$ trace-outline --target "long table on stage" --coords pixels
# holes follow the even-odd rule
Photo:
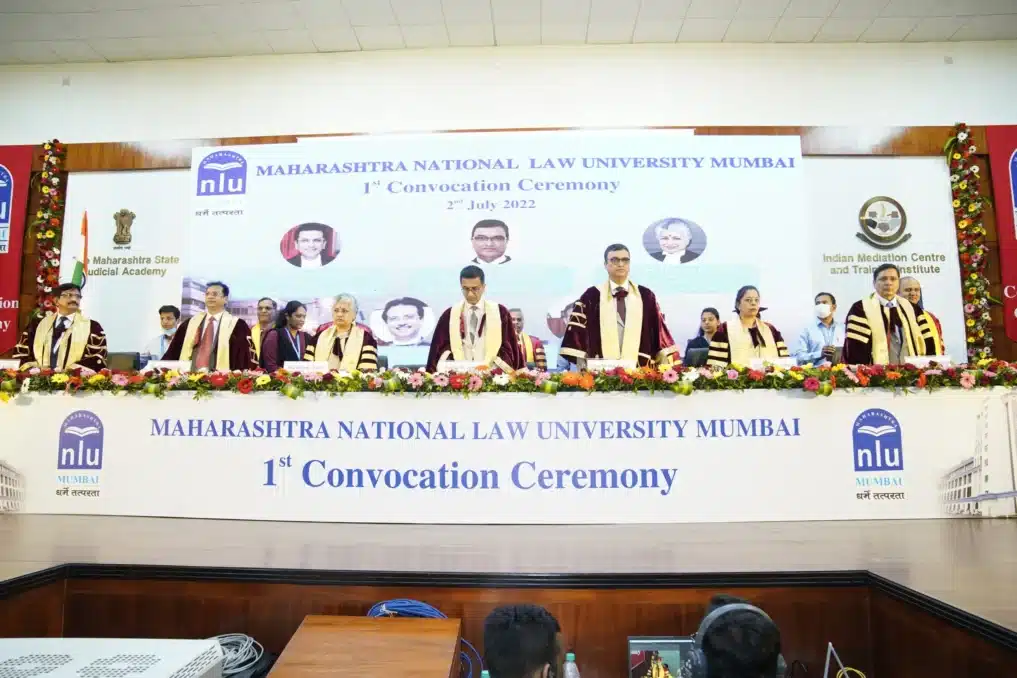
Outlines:
[[[874,676],[946,675],[944,667],[957,667],[953,675],[1004,675],[1017,661],[1017,522],[1000,520],[940,520],[597,526],[445,526],[294,523],[81,516],[8,515],[0,517],[0,611],[0,635],[25,635],[198,637],[233,631],[250,632],[274,652],[281,651],[306,614],[364,614],[371,604],[390,598],[413,597],[430,603],[464,622],[463,637],[479,644],[482,619],[497,602],[532,601],[548,606],[561,620],[568,645],[585,659],[584,674],[606,677],[624,669],[626,635],[691,634],[710,595],[721,590],[742,594],[764,606],[781,625],[787,655],[821,664],[826,641],[833,641],[844,660]]]

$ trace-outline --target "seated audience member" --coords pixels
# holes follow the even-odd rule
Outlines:
[[[706,670],[699,673],[691,671],[688,661],[683,668],[683,673],[709,678],[777,678],[784,675],[785,667],[781,651],[781,640],[779,628],[762,610],[753,606],[743,599],[721,594],[712,598],[696,636],[696,642],[702,653]]]
[[[729,321],[721,323],[711,341],[707,364],[716,367],[724,367],[732,363],[747,368],[754,359],[769,360],[788,357],[788,351],[781,333],[772,325],[762,320],[760,314],[764,309],[760,304],[760,294],[755,286],[743,286],[736,294],[734,314]]]
[[[159,315],[162,332],[148,343],[143,350],[140,357],[142,368],[151,360],[161,360],[168,348],[176,331],[181,313],[178,307],[171,305],[165,305],[159,308]]]
[[[900,283],[899,269],[893,264],[886,263],[877,267],[873,273],[873,284],[875,292],[855,302],[848,311],[843,356],[842,361],[849,364],[904,364],[910,356],[934,355],[936,351],[934,336],[935,328],[930,316],[918,313],[910,301],[898,295]]]
[[[266,332],[262,338],[260,364],[267,372],[274,372],[284,366],[286,362],[303,361],[305,354],[313,345],[313,338],[307,333],[302,331],[307,315],[306,307],[300,301],[290,301],[278,315],[274,328]]]
[[[800,335],[794,356],[799,365],[812,364],[817,366],[831,364],[836,354],[836,349],[843,346],[845,332],[843,324],[835,320],[836,300],[831,293],[821,292],[814,298],[814,318],[808,322]]]
[[[79,312],[83,288],[73,283],[64,283],[54,289],[53,294],[57,311],[31,322],[22,335],[15,347],[12,357],[19,360],[21,370],[36,368],[58,370],[87,369],[97,372],[106,368],[108,355],[106,335],[101,325]]]
[[[560,638],[561,628],[556,618],[543,607],[527,604],[500,606],[489,614],[484,623],[484,661],[491,678],[562,678],[562,658]]]
[[[373,334],[356,323],[358,304],[356,298],[350,294],[343,293],[336,297],[332,308],[333,324],[318,332],[305,355],[306,360],[317,362],[327,362],[330,370],[336,370],[348,372],[358,371],[376,371],[378,367],[377,358],[377,342]]]
[[[720,323],[719,312],[716,308],[708,307],[701,311],[700,327],[697,336],[688,341],[685,351],[686,356],[691,349],[708,349],[711,341]]]
[[[205,299],[206,309],[185,321],[177,330],[164,356],[163,360],[179,360],[191,363],[190,371],[242,370],[256,368],[257,364],[249,327],[243,319],[234,316],[225,310],[229,299],[229,288],[224,282],[214,281],[206,286]]]
[[[923,329],[923,335],[934,342],[935,355],[946,355],[946,349],[943,340],[942,327],[938,318],[924,307],[921,285],[917,279],[913,277],[907,276],[900,279],[900,295],[912,303],[920,323],[922,323],[921,317],[926,315],[929,322],[924,323],[927,329]]]

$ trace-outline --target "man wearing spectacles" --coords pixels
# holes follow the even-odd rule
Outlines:
[[[588,288],[574,304],[563,339],[560,356],[583,369],[588,359],[600,359],[634,361],[640,366],[666,367],[678,359],[678,350],[667,328],[654,293],[647,288],[632,282],[629,278],[631,259],[630,250],[624,244],[612,244],[604,251],[604,267],[608,275],[608,282]]]
[[[292,265],[303,268],[320,268],[334,261],[336,257],[329,252],[332,240],[333,231],[331,227],[318,223],[304,223],[297,227],[294,233],[294,244],[299,254],[286,260]]]
[[[20,360],[20,368],[24,370],[35,368],[58,370],[87,369],[97,372],[107,367],[107,343],[104,331],[99,323],[84,316],[80,311],[81,287],[72,283],[64,283],[54,290],[56,313],[51,313],[33,323],[26,329],[16,347],[13,357]]]
[[[511,261],[511,257],[505,254],[509,237],[509,229],[503,221],[492,219],[478,221],[473,228],[471,235],[472,246],[477,256],[471,261],[476,265],[501,265]]]

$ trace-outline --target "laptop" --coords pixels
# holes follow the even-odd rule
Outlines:
[[[689,637],[661,637],[639,636],[628,638],[629,660],[629,678],[679,678],[682,674],[682,665],[689,652],[694,646],[694,641]]]

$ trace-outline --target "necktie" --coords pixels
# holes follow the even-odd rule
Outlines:
[[[626,317],[625,297],[627,297],[628,291],[621,287],[617,287],[614,292],[614,297],[616,301],[616,305],[617,313],[621,323],[624,325]]]
[[[470,343],[473,344],[476,342],[479,325],[478,311],[476,306],[471,306],[471,314],[469,323]]]
[[[209,369],[210,365],[215,333],[215,320],[212,316],[208,316],[200,342],[197,357],[195,361],[195,368],[199,370],[202,369]]]
[[[61,316],[55,324],[51,349],[50,364],[51,368],[56,369],[60,369],[64,366],[56,364],[59,352],[60,340],[68,325],[68,318]]]

